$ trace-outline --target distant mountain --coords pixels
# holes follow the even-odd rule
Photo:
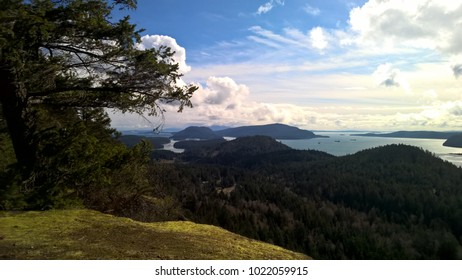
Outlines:
[[[193,139],[206,140],[217,139],[221,138],[221,136],[217,134],[209,128],[208,127],[190,126],[183,130],[175,133],[174,134],[171,138],[174,140],[180,140]]]
[[[356,136],[379,137],[402,138],[406,138],[429,139],[447,139],[452,136],[461,133],[459,132],[446,132],[424,131],[396,131],[398,132],[386,133],[376,133],[356,134],[352,134],[352,136]]]
[[[232,127],[229,126],[215,125],[211,125],[213,126],[210,126],[210,129],[214,130],[212,131],[217,131],[227,129]]]
[[[155,149],[159,149],[163,148],[164,145],[169,143],[170,141],[168,138],[164,137],[148,137],[137,135],[123,135],[118,138],[118,140],[126,145],[126,146],[131,147],[135,146],[137,144],[143,140],[146,140],[151,143],[151,144]]]
[[[455,135],[454,135],[448,138],[443,144],[443,146],[453,147],[458,148],[462,148],[462,133],[460,133]]]
[[[277,139],[282,139],[286,140],[293,139],[309,139],[319,137],[326,137],[317,135],[310,131],[306,130],[299,129],[299,128],[282,124],[271,124],[267,125],[244,126],[240,127],[232,128],[216,131],[216,134],[226,137],[235,137],[254,136],[259,135],[264,136],[268,136]]]

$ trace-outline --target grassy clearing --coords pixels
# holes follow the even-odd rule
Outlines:
[[[53,211],[15,213],[9,212],[0,212],[0,259],[308,259],[305,255],[286,250],[279,247],[246,238],[229,232],[217,227],[186,222],[141,223],[129,219],[116,217],[98,212],[87,210],[57,210]]]

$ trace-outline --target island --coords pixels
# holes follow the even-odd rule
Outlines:
[[[275,123],[277,124],[245,126],[223,129],[214,131],[210,128],[201,126],[192,126],[185,128],[185,129],[175,133],[171,138],[176,141],[183,140],[210,140],[223,139],[223,137],[230,137],[234,138],[252,136],[267,136],[275,139],[286,140],[290,140],[307,139],[328,137],[326,136],[317,135],[310,131],[297,128],[298,127]]]
[[[443,146],[458,148],[462,148],[462,133],[461,133],[454,135],[448,138],[443,144]]]
[[[214,132],[211,128],[207,127],[199,126],[192,126],[185,128],[185,129],[175,133],[174,134],[171,138],[176,141],[183,140],[193,139],[198,140],[210,140],[223,138],[221,136]]]
[[[297,127],[276,123],[276,124],[244,126],[216,131],[217,134],[224,137],[234,137],[257,136],[268,136],[276,139],[285,140],[312,139],[310,138],[326,138],[326,136],[317,135],[310,131],[297,128]]]
[[[378,137],[401,138],[406,138],[427,139],[448,139],[448,138],[458,134],[461,132],[448,132],[426,131],[396,131],[398,132],[384,133],[374,133],[356,134],[352,134],[352,136]]]

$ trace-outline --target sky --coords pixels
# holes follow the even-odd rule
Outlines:
[[[199,87],[192,98],[193,108],[186,108],[180,113],[172,105],[164,105],[165,112],[164,119],[116,113],[111,114],[112,125],[120,129],[151,128],[161,124],[166,128],[183,128],[191,125],[206,126],[216,125],[233,126],[282,123],[312,130],[362,130],[385,131],[408,130],[462,130],[462,0],[284,0],[138,0],[138,9],[128,12],[132,23],[145,30],[139,48],[155,48],[165,44],[175,51],[175,59],[183,76],[180,83],[193,84]]]

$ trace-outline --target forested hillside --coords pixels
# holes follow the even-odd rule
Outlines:
[[[221,145],[223,152],[216,146],[210,149],[210,154],[203,156],[203,163],[168,165],[154,165],[151,172],[156,175],[158,184],[177,198],[187,218],[200,222],[214,224],[244,235],[276,244],[311,255],[315,258],[339,259],[444,259],[461,258],[462,214],[462,170],[418,148],[404,145],[393,145],[364,151],[350,156],[337,158],[321,152],[284,149],[273,139],[273,152],[265,152],[256,148],[249,152],[251,139],[256,147],[261,140],[263,145],[269,146],[266,138],[246,138],[244,147],[239,147],[238,142]],[[230,145],[235,145],[235,153],[225,153]]]

